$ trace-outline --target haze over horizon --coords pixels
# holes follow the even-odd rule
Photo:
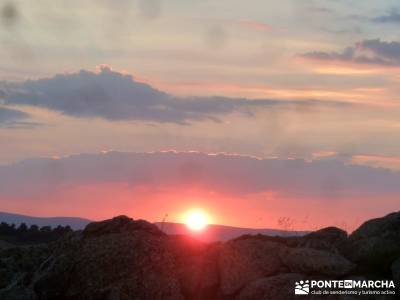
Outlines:
[[[101,219],[123,214],[159,222],[167,213],[170,221],[181,221],[185,212],[193,208],[201,208],[208,212],[213,223],[244,227],[276,227],[280,219],[288,218],[295,230],[307,230],[333,225],[352,230],[365,220],[398,210],[400,191],[400,106],[399,98],[400,40],[398,33],[400,6],[395,0],[381,2],[369,0],[349,5],[348,1],[293,0],[275,1],[208,0],[188,3],[177,0],[96,1],[88,0],[77,5],[72,1],[42,1],[37,2],[9,1],[0,4],[0,146],[0,210],[46,216],[65,215]]]

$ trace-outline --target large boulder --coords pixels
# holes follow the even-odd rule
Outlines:
[[[38,272],[34,287],[39,299],[74,299],[78,300],[111,299],[183,299],[181,292],[176,270],[174,257],[168,249],[166,241],[167,237],[152,224],[142,221],[135,221],[126,217],[118,217],[111,220],[89,224],[82,234],[65,243],[54,255]]]
[[[176,260],[176,269],[182,292],[185,298],[193,300],[215,299],[218,289],[219,284],[218,269],[218,260],[219,252],[221,247],[219,243],[211,244],[207,244],[191,238],[187,236],[170,236],[169,239],[170,248]]]
[[[218,299],[246,299],[250,300],[293,299],[295,281],[310,279],[347,279],[353,275],[375,278],[379,275],[390,277],[388,272],[392,272],[394,280],[400,281],[399,226],[400,213],[395,213],[382,218],[366,222],[347,239],[346,232],[333,227],[320,230],[301,237],[244,236],[224,243],[207,244],[186,236],[167,236],[155,226],[145,221],[136,221],[124,216],[100,222],[91,223],[81,232],[71,233],[54,243],[29,247],[25,246],[0,249],[0,299],[37,300],[76,300],[185,299],[191,300]],[[379,266],[381,273],[371,274],[370,269],[361,269],[364,265],[369,268],[373,265]],[[354,299],[348,296],[333,296],[326,299]],[[321,299],[309,294],[308,299]],[[353,261],[358,263],[356,270]]]
[[[13,300],[37,300],[37,298],[33,290],[27,286],[16,283],[16,284],[6,289],[0,291],[0,299]]]
[[[394,261],[391,267],[392,275],[395,282],[399,283],[400,281],[400,258],[398,258],[398,259]]]
[[[146,221],[142,220],[138,220],[134,221],[130,218],[122,215],[123,216],[117,216],[110,220],[89,223],[84,230],[83,233],[85,237],[90,237],[103,236],[107,234],[120,233],[130,233],[134,234],[135,232],[140,231],[150,234],[157,235],[165,235],[158,227]]]
[[[254,237],[248,237],[248,238],[232,240],[224,244],[221,248],[219,258],[220,290],[223,295],[231,295],[235,293],[250,282],[256,279],[273,275],[285,270],[279,254],[285,246],[279,243]]]
[[[343,276],[351,272],[356,266],[348,260],[340,255],[325,251],[308,248],[287,248],[286,251],[281,251],[281,260],[292,272],[313,275],[325,275],[334,278]]]
[[[400,213],[396,212],[388,215],[384,217],[371,220],[364,223],[349,236],[349,241],[342,251],[346,256],[356,263],[361,265],[374,271],[389,271],[392,264],[396,258],[400,257]]]
[[[313,249],[323,250],[335,253],[340,253],[339,249],[347,242],[347,236],[348,238],[347,232],[341,229],[334,227],[327,227],[314,232],[312,232],[300,238],[297,246],[309,248],[315,248]]]
[[[240,300],[291,300],[295,298],[294,292],[295,286],[295,282],[306,279],[305,275],[287,273],[289,274],[282,274],[270,277],[262,278],[253,281],[246,286],[239,294],[235,299]]]

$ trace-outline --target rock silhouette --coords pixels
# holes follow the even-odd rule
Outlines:
[[[297,281],[311,279],[383,278],[400,280],[400,213],[394,213],[385,217],[368,221],[349,236],[338,228],[330,227],[299,237],[244,236],[227,242],[205,243],[186,236],[168,236],[151,223],[122,216],[107,220],[88,224],[83,231],[71,232],[56,242],[33,246],[0,246],[0,299],[36,300],[101,300],[156,299],[223,300],[227,299],[266,300],[294,299],[294,288]],[[311,295],[308,299],[352,299],[344,296],[323,296]],[[379,299],[373,296],[365,299]],[[380,299],[393,299],[389,297]]]

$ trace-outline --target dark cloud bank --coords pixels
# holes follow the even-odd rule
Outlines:
[[[387,66],[400,66],[400,42],[394,41],[389,42],[378,39],[370,39],[368,40],[364,40],[357,43],[353,46],[345,48],[342,52],[328,52],[316,51],[303,54],[301,56],[305,58],[310,59],[329,61],[349,62],[350,63],[367,64]]]
[[[133,187],[146,185],[152,189],[197,186],[206,190],[234,195],[238,197],[263,192],[275,192],[279,194],[302,199],[317,197],[326,200],[333,200],[337,198],[350,199],[362,197],[379,199],[389,196],[400,196],[400,173],[365,166],[347,165],[336,160],[325,160],[309,162],[302,160],[261,159],[237,155],[211,155],[187,152],[181,153],[169,152],[137,153],[109,152],[104,154],[82,154],[59,159],[34,159],[7,166],[0,166],[0,199],[17,198],[34,198],[38,195],[50,195],[59,188],[77,186],[89,184],[124,183]]]
[[[146,84],[134,80],[132,76],[113,71],[109,67],[103,66],[98,73],[83,70],[78,73],[57,75],[55,77],[37,80],[31,80],[18,84],[8,85],[7,93],[4,99],[5,104],[12,105],[26,105],[42,107],[57,111],[70,116],[90,118],[99,117],[114,121],[138,120],[165,123],[187,124],[193,121],[202,120],[212,120],[218,122],[221,115],[237,112],[250,116],[258,109],[291,109],[298,110],[321,106],[326,107],[343,107],[351,105],[344,102],[336,101],[321,101],[317,100],[291,101],[272,99],[251,100],[242,98],[210,97],[191,97],[179,98],[158,90]]]
[[[30,116],[26,113],[18,110],[2,107],[0,107],[0,128],[4,127],[9,128],[32,126],[36,124],[31,123],[23,120],[27,119]]]
[[[382,15],[372,19],[372,21],[376,22],[377,23],[396,23],[394,24],[400,23],[400,14],[397,9],[392,9],[389,13]]]

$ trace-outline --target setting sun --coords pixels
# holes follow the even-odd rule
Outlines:
[[[185,219],[185,223],[187,227],[191,230],[196,231],[200,231],[204,229],[207,226],[209,222],[209,216],[204,211],[197,209],[195,210],[191,210],[186,213]]]

